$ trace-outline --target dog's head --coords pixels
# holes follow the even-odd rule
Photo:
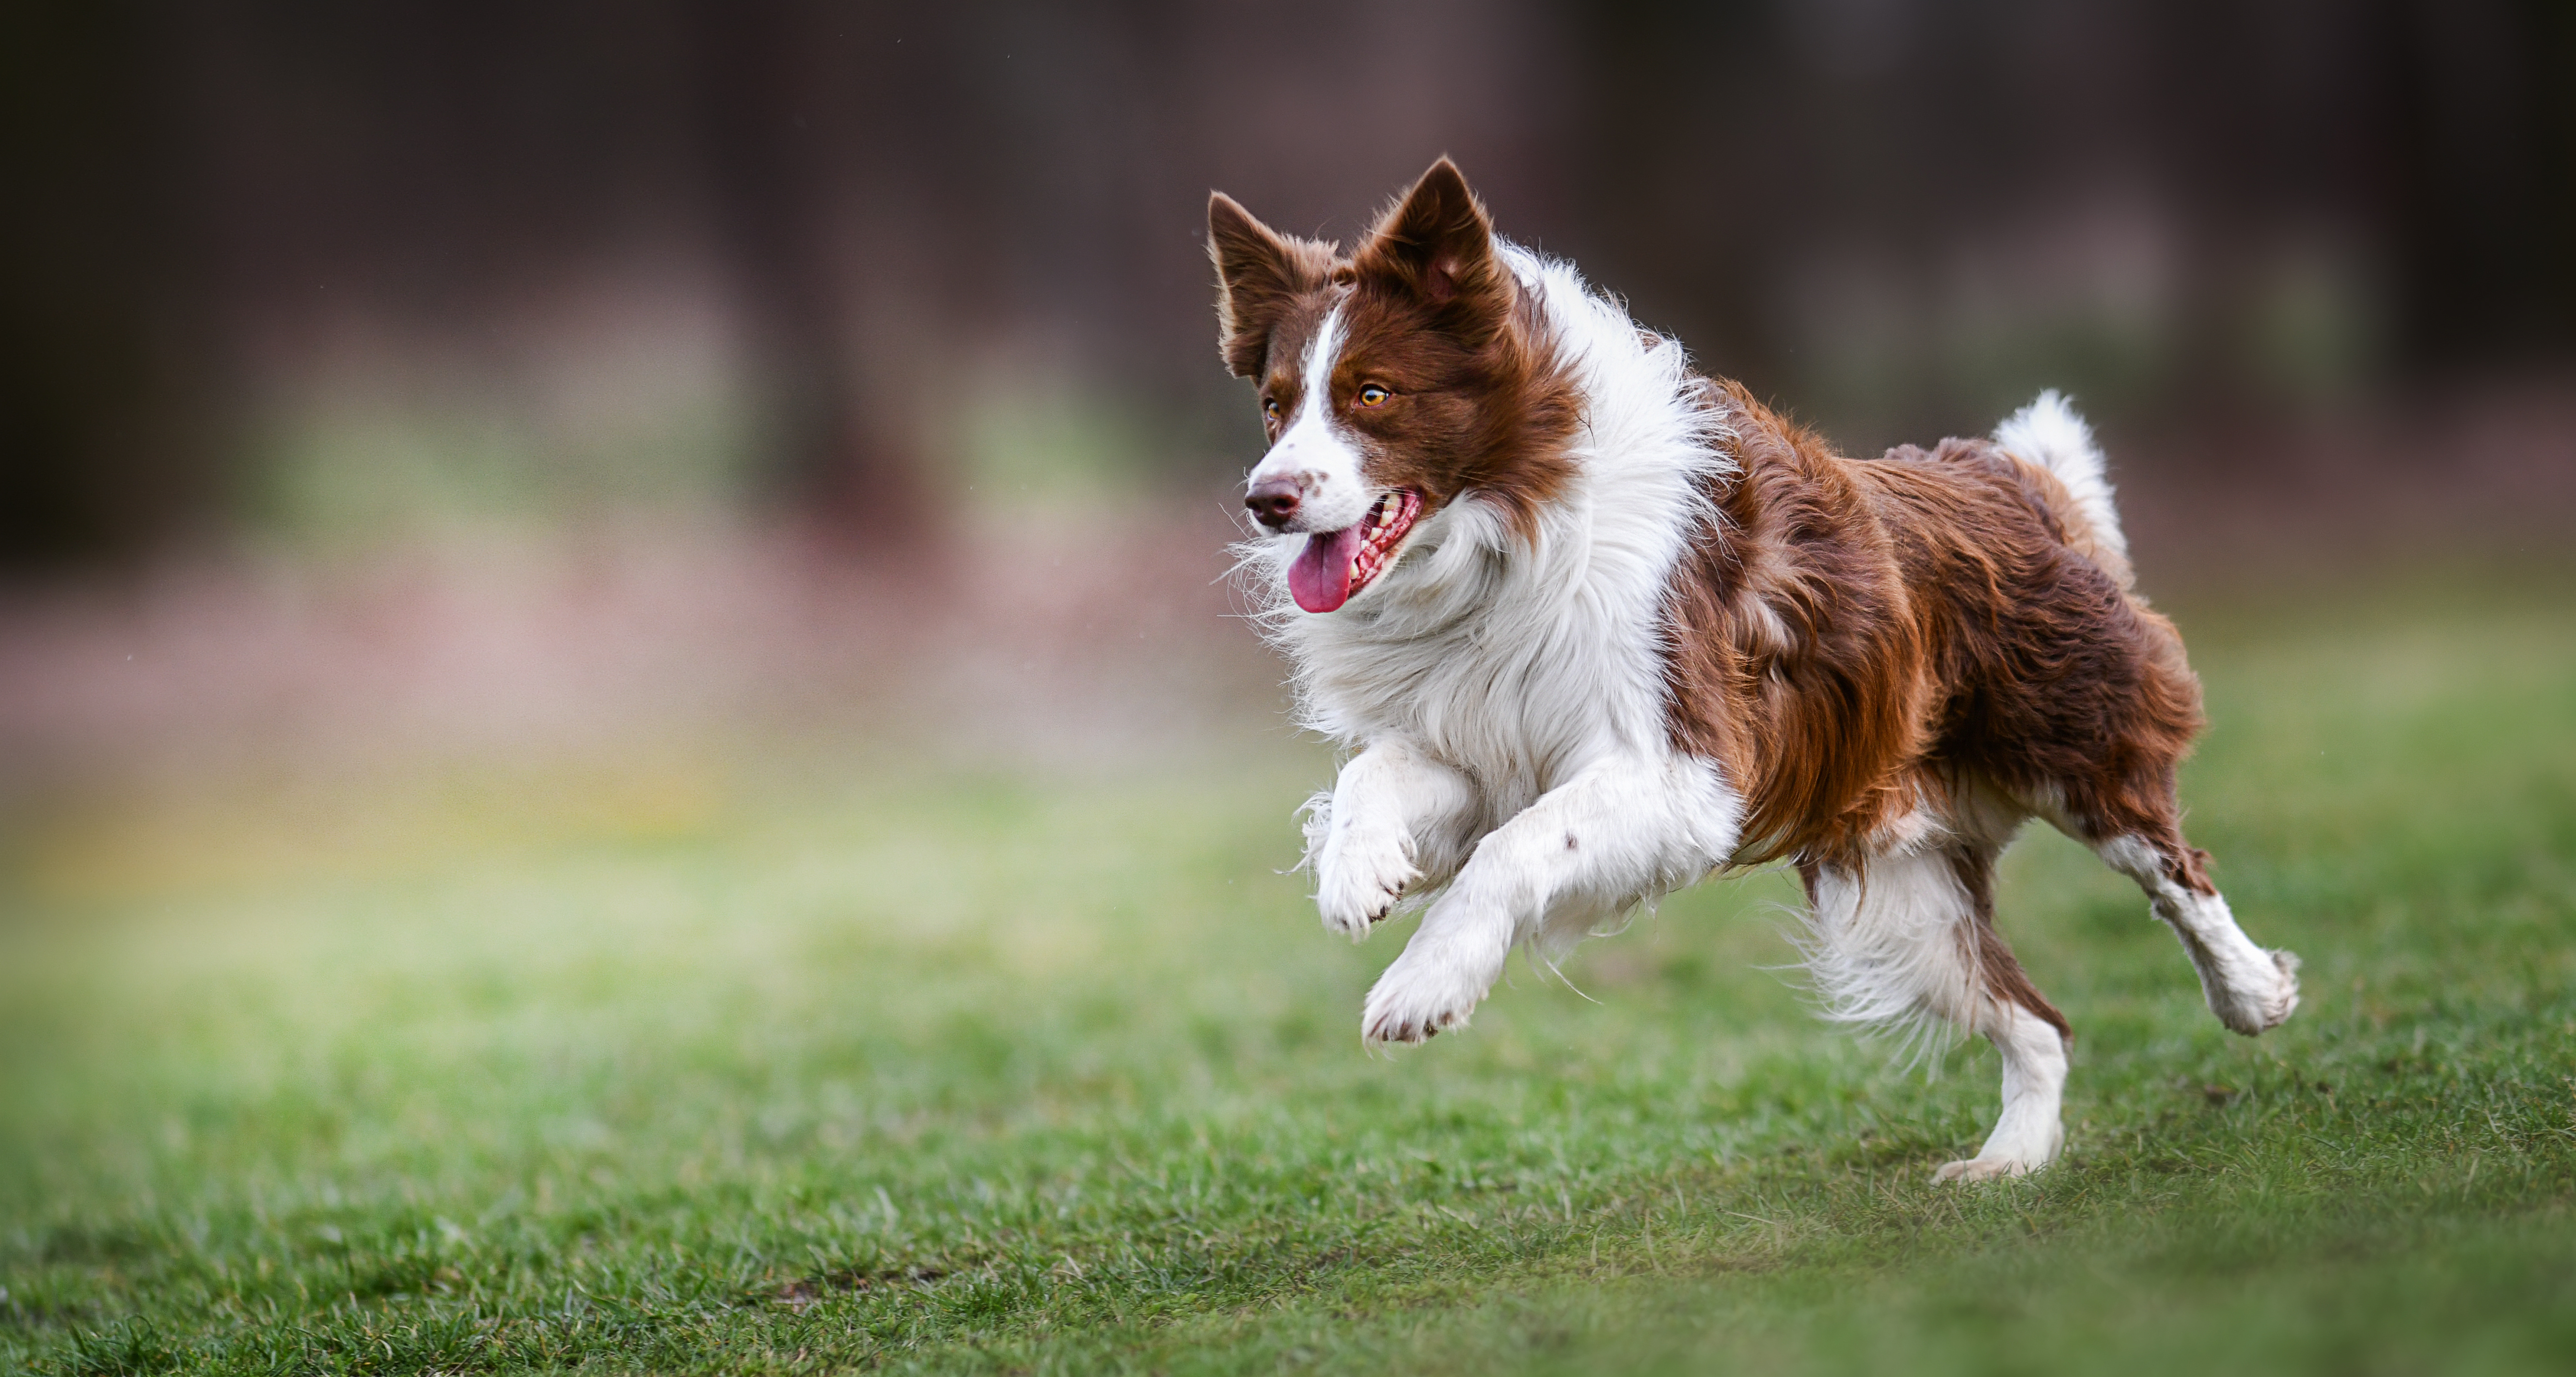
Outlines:
[[[1539,509],[1567,480],[1564,442],[1575,426],[1576,404],[1537,304],[1498,250],[1489,217],[1454,164],[1443,157],[1386,213],[1354,254],[1339,256],[1336,245],[1279,235],[1220,192],[1211,196],[1209,243],[1218,271],[1221,348],[1230,371],[1257,383],[1270,449],[1249,475],[1246,505],[1264,528],[1308,538],[1290,568],[1289,587],[1298,605],[1313,614],[1337,610],[1398,563],[1409,541],[1455,503],[1482,502],[1523,538],[1534,537]]]

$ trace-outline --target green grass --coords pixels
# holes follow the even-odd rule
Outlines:
[[[64,815],[19,840],[0,970],[0,1368],[59,1373],[609,1370],[2289,1372],[2562,1371],[2576,1361],[2576,629],[2562,602],[2461,597],[2190,619],[2217,726],[2186,780],[2194,832],[2253,934],[2306,956],[2306,1006],[2259,1043],[2225,1034],[2140,897],[2066,842],[2033,834],[2008,861],[2002,922],[2078,1031],[2066,1161],[2028,1181],[1935,1189],[1932,1166],[1975,1146],[1997,1101],[1992,1055],[1962,1048],[1929,1077],[1812,1020],[1783,965],[1789,888],[1775,876],[1703,887],[1576,958],[1578,993],[1519,972],[1465,1034],[1375,1059],[1356,1042],[1358,998],[1403,934],[1354,948],[1323,936],[1294,876],[1290,810],[1329,762],[1255,724],[1226,753],[1096,774],[941,770],[854,751],[748,751],[482,773]]]

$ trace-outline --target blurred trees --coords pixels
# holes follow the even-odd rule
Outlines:
[[[222,367],[208,345],[204,245],[189,225],[192,170],[177,145],[184,103],[174,98],[167,45],[138,7],[105,0],[94,4],[29,4],[0,8],[0,178],[0,342],[0,564],[46,564],[144,544],[203,508],[213,496]]]
[[[1969,428],[2027,394],[2033,369],[2051,367],[2096,405],[2185,415],[2385,377],[2569,352],[2576,342],[2576,126],[2576,8],[2541,0],[2261,0],[1963,0],[1691,5],[1633,1],[1586,7],[1583,192],[1601,276],[1630,287],[1658,323],[1815,407],[1900,438],[1919,427]]]
[[[505,391],[554,345],[517,338],[567,280],[645,261],[715,284],[758,491],[871,549],[924,537],[948,494],[942,425],[980,404],[979,377],[1043,367],[1156,415],[1176,448],[1231,398],[1212,362],[1199,205],[1220,184],[1287,228],[1343,234],[1438,151],[1459,155],[1515,234],[1576,258],[1716,367],[1857,429],[1855,444],[1977,423],[2037,374],[2125,407],[2183,413],[2388,376],[2564,355],[2576,333],[2576,19],[2547,0],[2260,0],[2045,0],[1324,4],[1299,9],[1157,0],[916,8],[775,0],[203,4],[28,0],[0,18],[0,131],[12,186],[0,319],[0,559],[23,566],[133,551],[239,508],[266,397],[378,350],[426,352]]]

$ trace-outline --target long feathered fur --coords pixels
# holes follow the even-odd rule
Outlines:
[[[1303,538],[1261,535],[1237,545],[1238,566],[1262,634],[1288,657],[1299,722],[1350,749],[1388,731],[1407,735],[1467,769],[1489,793],[1498,822],[1607,749],[1664,753],[1666,597],[1672,566],[1686,544],[1715,519],[1707,492],[1732,472],[1723,414],[1712,408],[1680,342],[1641,329],[1618,302],[1591,289],[1571,266],[1508,244],[1499,247],[1521,290],[1536,296],[1558,357],[1581,397],[1581,421],[1570,446],[1574,480],[1523,538],[1501,510],[1471,494],[1429,516],[1367,602],[1326,618],[1297,613],[1285,577]],[[1329,798],[1319,797],[1306,819],[1309,838],[1320,838]]]

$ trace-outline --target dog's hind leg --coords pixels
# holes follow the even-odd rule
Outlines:
[[[2054,1160],[2062,1144],[2061,1103],[2068,1065],[2066,1020],[2036,989],[1992,924],[1992,845],[1961,842],[1868,858],[1855,869],[1814,863],[1800,867],[1814,915],[1809,965],[1829,1016],[1841,1021],[1904,1029],[1918,1036],[1939,1037],[1942,1024],[1983,1035],[1996,1047],[2002,1062],[2003,1111],[1977,1156],[1941,1166],[1937,1180],[1973,1180],[2025,1174]]]
[[[2176,933],[2199,976],[2209,1008],[2231,1031],[2253,1037],[2286,1021],[2299,1004],[2298,957],[2287,950],[2268,950],[2256,945],[2237,923],[2226,901],[2206,875],[2206,855],[2185,843],[2178,826],[2168,817],[2131,830],[2123,830],[2089,843],[2109,867],[2133,879],[2149,895],[2154,913]]]

